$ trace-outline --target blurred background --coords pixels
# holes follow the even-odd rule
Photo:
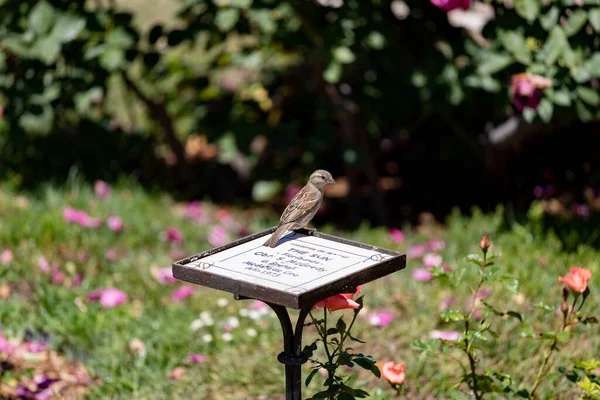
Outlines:
[[[442,219],[456,206],[467,212],[474,204],[486,210],[504,202],[517,220],[536,201],[533,212],[587,222],[599,207],[600,2],[596,0],[509,0],[478,2],[467,0],[326,0],[281,2],[272,0],[45,0],[0,1],[0,179],[15,190],[30,189],[46,183],[63,184],[71,174],[91,182],[100,179],[111,183],[126,175],[150,189],[166,190],[179,200],[207,199],[222,204],[246,205],[259,203],[280,210],[315,168],[325,168],[339,181],[328,189],[324,211],[315,220],[351,229],[366,220],[377,227],[419,222],[425,212]],[[593,242],[599,236],[590,231],[586,237]]]

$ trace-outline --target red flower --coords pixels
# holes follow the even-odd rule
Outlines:
[[[583,293],[586,289],[592,275],[590,269],[575,267],[571,267],[569,275],[562,277],[558,277],[558,281],[563,283],[573,291]]]
[[[361,286],[358,286],[355,293],[341,294],[335,295],[328,298],[324,300],[319,301],[313,308],[326,308],[331,311],[335,311],[343,309],[357,309],[361,306],[351,298],[355,295],[359,295],[361,290]]]

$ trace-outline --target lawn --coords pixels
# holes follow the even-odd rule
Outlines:
[[[0,357],[3,361],[0,398],[14,396],[18,386],[34,391],[36,375],[60,379],[50,387],[87,393],[90,398],[149,399],[284,399],[284,368],[275,359],[281,348],[281,333],[277,317],[259,302],[234,300],[229,294],[173,281],[166,268],[177,260],[274,225],[278,216],[259,209],[223,209],[210,203],[178,204],[166,195],[149,193],[126,181],[109,191],[75,183],[63,189],[49,188],[34,193],[18,194],[0,186]],[[478,253],[481,236],[486,234],[492,242],[491,252],[502,256],[494,261],[501,275],[517,277],[520,286],[513,293],[499,281],[483,285],[486,300],[499,309],[523,312],[524,322],[511,318],[489,318],[498,336],[481,339],[480,373],[493,369],[511,373],[516,387],[531,387],[544,355],[542,342],[530,336],[557,329],[562,319],[555,314],[560,305],[562,285],[556,279],[575,265],[592,270],[591,295],[586,304],[587,315],[597,315],[600,308],[594,294],[599,282],[598,251],[583,245],[574,252],[563,252],[561,242],[552,236],[540,237],[527,225],[506,225],[501,208],[495,214],[483,215],[475,209],[470,217],[453,214],[443,225],[429,224],[414,228],[398,227],[402,233],[364,227],[354,232],[340,232],[331,227],[319,227],[322,231],[408,253],[407,269],[363,287],[364,305],[353,333],[367,343],[355,343],[355,349],[382,362],[406,363],[405,399],[469,398],[465,384],[449,389],[460,377],[467,358],[459,350],[432,351],[423,355],[419,348],[429,347],[432,331],[461,331],[462,323],[442,320],[439,313],[446,308],[468,313],[470,289],[478,281],[477,268],[464,258],[469,253]],[[600,338],[595,325],[578,325],[571,332],[569,340],[550,361],[550,371],[599,354]],[[396,395],[386,382],[354,369],[351,373],[353,385],[365,389],[376,399],[392,399]],[[555,374],[540,386],[540,398],[577,398],[578,389],[561,374]],[[463,283],[455,287],[449,279],[430,279],[428,266],[442,264],[453,271],[464,271]],[[304,393],[306,397],[320,390],[324,378],[318,373]],[[305,344],[317,337],[313,327],[306,328]],[[116,288],[98,299],[98,289]],[[336,310],[335,317],[350,313]],[[308,373],[310,364],[305,365],[303,375]],[[505,398],[499,394],[485,398]]]

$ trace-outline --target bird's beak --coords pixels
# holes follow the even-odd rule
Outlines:
[[[334,183],[336,182],[334,178],[333,180],[333,177],[329,179],[328,182],[329,183],[333,184]]]

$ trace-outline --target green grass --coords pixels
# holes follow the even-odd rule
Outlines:
[[[170,299],[171,292],[182,284],[160,285],[152,275],[150,269],[172,265],[174,246],[161,240],[161,233],[173,224],[185,234],[181,247],[184,257],[213,247],[206,241],[209,229],[216,225],[216,206],[205,204],[208,216],[204,225],[181,218],[182,207],[165,195],[147,194],[136,186],[123,184],[107,199],[96,199],[90,186],[78,185],[21,196],[0,187],[0,246],[11,249],[16,259],[8,265],[0,265],[0,283],[10,283],[11,295],[0,304],[0,325],[5,336],[21,337],[28,331],[49,333],[51,348],[82,362],[101,383],[94,386],[89,398],[143,399],[283,399],[284,369],[275,359],[281,349],[281,330],[274,314],[255,320],[240,315],[240,310],[249,306],[249,301],[236,302],[226,293],[202,287],[191,297],[177,304]],[[556,276],[564,275],[572,264],[592,269],[592,294],[599,284],[598,251],[582,246],[574,253],[562,252],[559,240],[537,238],[525,227],[504,228],[501,211],[487,217],[476,212],[469,218],[453,214],[445,228],[433,227],[428,232],[410,233],[402,246],[392,242],[386,230],[364,227],[354,232],[336,232],[330,228],[321,229],[352,239],[404,251],[409,244],[423,243],[432,238],[445,239],[446,247],[440,251],[445,263],[455,269],[470,266],[464,259],[465,254],[477,252],[480,236],[486,233],[502,256],[496,264],[504,273],[518,277],[520,284],[518,297],[498,284],[490,300],[497,308],[522,310],[528,316],[523,324],[497,319],[491,320],[501,337],[483,344],[482,371],[499,367],[525,386],[530,386],[543,354],[536,341],[519,336],[528,326],[539,332],[554,329],[560,320],[551,313],[531,311],[540,300],[555,307],[559,306],[561,289]],[[364,286],[366,311],[385,307],[394,313],[393,323],[381,328],[372,327],[360,316],[355,335],[368,342],[355,348],[382,361],[406,362],[408,398],[469,398],[447,388],[457,381],[460,371],[459,364],[441,353],[424,358],[410,346],[416,339],[427,340],[430,330],[460,330],[458,323],[445,323],[439,319],[439,303],[450,296],[457,296],[455,307],[463,310],[470,294],[464,286],[457,288],[439,281],[419,282],[410,277],[412,268],[423,268],[420,259],[409,260],[407,269]],[[596,327],[579,326],[551,368],[594,355],[600,345]],[[116,235],[104,225],[95,230],[64,222],[63,207],[81,208],[94,217],[121,216],[125,231]],[[109,310],[87,300],[87,294],[98,287],[114,286],[128,293],[129,302]],[[85,276],[80,287],[53,284],[39,269],[37,260],[42,256],[57,262],[69,279],[79,272]],[[254,233],[275,224],[275,216],[256,210],[231,210],[235,219]],[[356,387],[362,387],[379,399],[393,399],[393,392],[382,382],[363,372],[353,376]],[[541,394],[549,399],[572,397],[574,390],[562,376],[543,384]],[[211,313],[216,324],[192,332],[190,325],[203,310]],[[232,331],[233,341],[222,340],[222,322],[236,315],[241,325]],[[134,337],[146,345],[146,357],[138,358],[127,348]],[[177,366],[187,366],[186,377],[171,381],[167,375]],[[202,353],[208,361],[190,366],[186,361],[189,353]],[[317,393],[322,381],[318,374],[304,394]],[[598,301],[592,296],[587,305],[588,314],[599,314]],[[111,247],[120,252],[117,261],[108,261],[104,253]],[[471,266],[465,279],[473,284],[477,276]],[[314,330],[308,328],[305,343],[315,338]],[[210,333],[215,340],[206,343],[202,336]],[[257,330],[257,336],[247,334],[249,328]],[[452,356],[464,362],[463,356],[458,352]]]

